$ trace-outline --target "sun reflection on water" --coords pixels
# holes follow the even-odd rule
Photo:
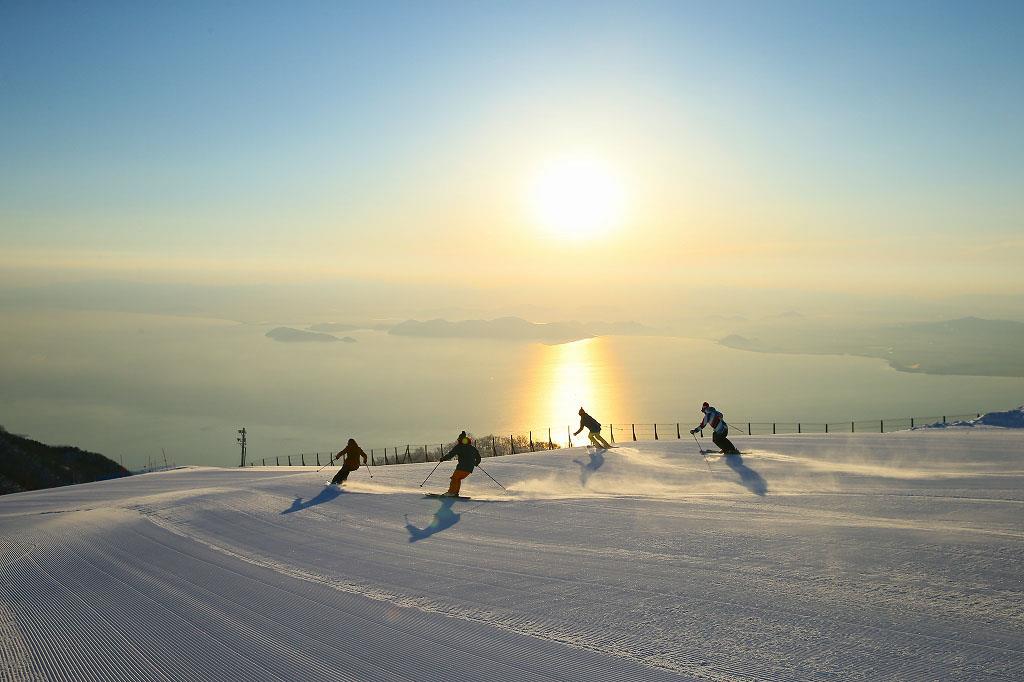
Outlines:
[[[604,339],[594,338],[552,346],[538,346],[536,355],[532,359],[525,399],[530,403],[521,406],[522,423],[551,429],[553,442],[564,446],[569,438],[565,427],[571,425],[573,432],[578,427],[579,421],[577,413],[581,406],[605,425],[619,409],[619,399],[615,365]],[[577,445],[586,442],[584,433],[572,440]]]

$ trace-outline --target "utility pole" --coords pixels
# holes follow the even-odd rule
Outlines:
[[[245,467],[246,451],[246,436],[247,432],[245,427],[241,428],[243,429],[238,430],[238,434],[241,434],[235,439],[241,448],[241,460],[240,467]]]

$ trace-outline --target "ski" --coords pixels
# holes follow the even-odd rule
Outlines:
[[[473,498],[466,496],[451,496],[446,494],[440,493],[424,493],[424,497],[431,498],[446,498],[468,500]]]

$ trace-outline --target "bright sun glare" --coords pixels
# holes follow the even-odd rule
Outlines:
[[[594,159],[580,158],[570,158],[551,162],[538,172],[531,189],[530,202],[534,219],[542,226],[553,234],[566,238],[575,239],[593,237],[607,232],[618,225],[623,217],[625,194],[621,180],[608,166]]]

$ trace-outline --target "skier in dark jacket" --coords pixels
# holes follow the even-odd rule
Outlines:
[[[350,438],[345,448],[332,458],[332,461],[344,457],[343,465],[330,483],[341,485],[346,481],[350,472],[358,469],[360,465],[359,460],[361,456],[363,463],[367,463],[367,455],[358,445],[355,440]]]
[[[692,435],[696,433],[706,426],[708,426],[713,429],[712,440],[721,450],[723,454],[729,455],[736,454],[740,454],[738,450],[731,442],[728,438],[728,426],[724,420],[724,415],[706,402],[704,402],[701,409],[703,416],[701,423],[695,428],[690,431]]]
[[[471,474],[473,470],[481,461],[481,456],[477,448],[473,446],[465,431],[462,431],[458,438],[458,442],[447,455],[443,457],[442,461],[458,458],[458,464],[451,477],[451,484],[444,496],[455,497],[459,495],[462,480]]]
[[[601,428],[601,424],[589,414],[581,407],[578,413],[580,417],[580,425],[577,431],[572,435],[577,435],[586,427],[589,431],[589,441],[596,447],[607,449],[614,447],[607,442],[600,434]]]

